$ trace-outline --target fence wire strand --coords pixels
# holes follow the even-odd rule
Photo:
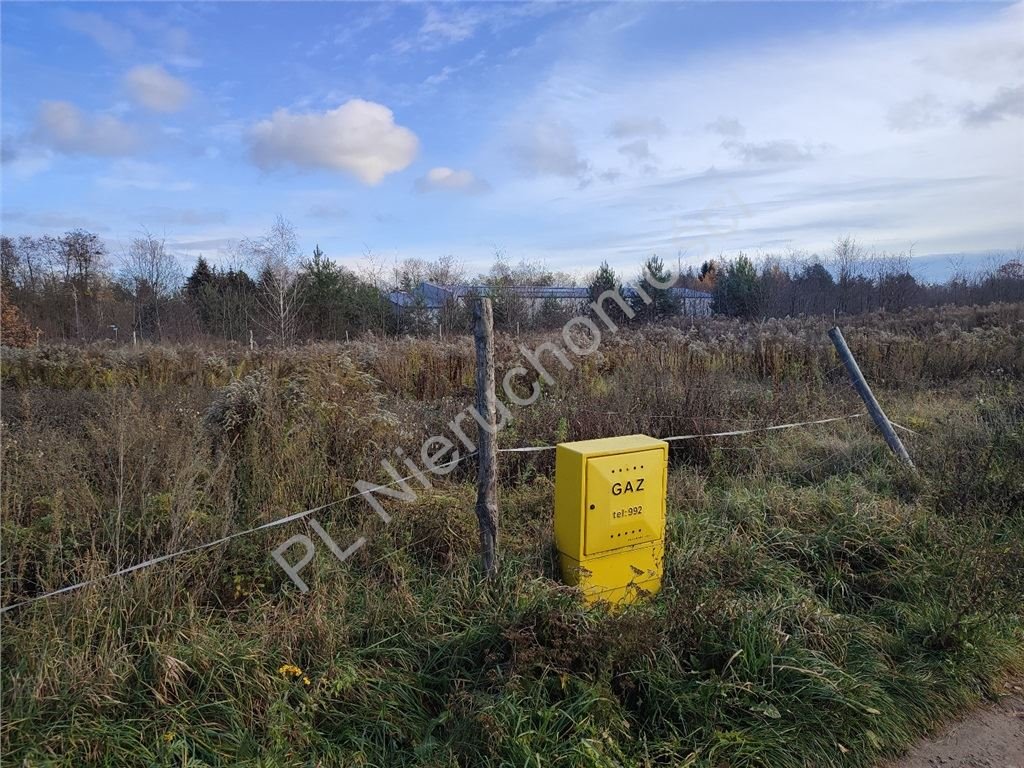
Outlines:
[[[368,493],[402,484],[423,474],[418,472],[389,483],[381,484],[368,489],[322,505],[295,513],[197,545],[155,557],[109,573],[20,601],[0,608],[0,615],[27,605],[119,577],[180,557],[209,549],[249,534],[282,526],[355,499]],[[842,416],[762,427],[713,433],[678,435],[662,438],[665,442],[674,442],[699,439],[720,438],[775,431],[836,422],[862,417],[864,412]],[[501,453],[524,453],[554,450],[556,445],[540,445],[496,449]],[[476,455],[478,451],[473,451],[439,466],[439,469],[456,465]]]

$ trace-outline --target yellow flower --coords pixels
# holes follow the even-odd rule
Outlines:
[[[175,739],[176,733],[168,731],[164,733],[162,738],[165,743],[169,743]]]
[[[311,681],[309,677],[307,676],[303,676],[303,681],[304,685],[308,686],[311,685]]]
[[[294,678],[299,677],[303,675],[303,670],[300,668],[292,664],[286,663],[279,667],[278,672],[281,676],[286,677],[290,676]]]

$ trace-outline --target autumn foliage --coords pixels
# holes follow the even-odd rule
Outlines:
[[[5,346],[23,348],[31,347],[35,341],[35,333],[31,326],[27,323],[16,306],[8,301],[3,293],[0,293],[0,345]]]

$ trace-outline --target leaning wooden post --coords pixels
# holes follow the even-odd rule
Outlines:
[[[879,429],[892,451],[905,463],[913,469],[914,464],[895,430],[874,396],[847,344],[839,328],[835,326],[828,333],[850,377],[855,388],[865,404],[876,425]]]
[[[483,569],[488,578],[496,576],[498,568],[498,529],[499,515],[497,499],[496,434],[496,406],[492,306],[490,298],[481,298],[474,304],[474,330],[476,354],[476,408],[480,421],[478,432],[478,472],[476,514],[478,519]]]

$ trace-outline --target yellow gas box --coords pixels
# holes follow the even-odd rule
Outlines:
[[[556,450],[554,531],[563,577],[568,584],[581,586],[587,601],[630,602],[645,593],[655,593],[660,588],[663,570],[668,452],[668,443],[643,435],[633,435],[558,444]]]

